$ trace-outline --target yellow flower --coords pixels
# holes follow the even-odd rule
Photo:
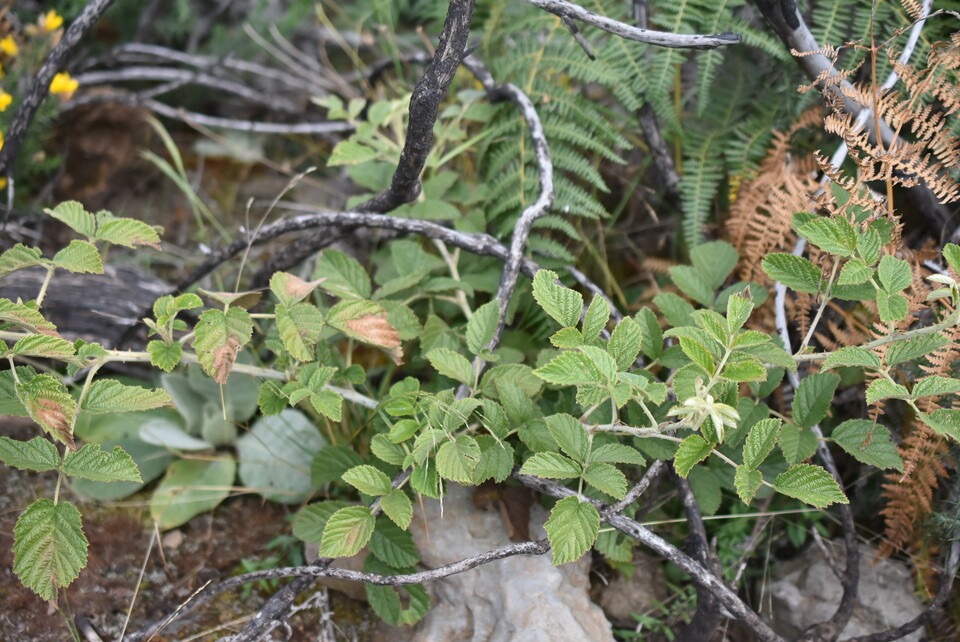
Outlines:
[[[7,186],[7,181],[6,177],[4,177],[0,176],[0,190],[4,190]]]
[[[1,39],[0,40],[0,51],[1,51],[11,57],[16,56],[19,50],[18,44],[11,35],[8,35]]]
[[[51,10],[39,17],[38,22],[42,30],[49,33],[58,29],[62,26],[63,22],[62,16],[58,15],[55,10]]]
[[[49,91],[53,94],[63,95],[68,97],[77,90],[79,83],[66,72],[59,72],[54,78],[51,83]]]
[[[1,89],[0,90],[0,113],[6,110],[12,102],[13,98],[12,95]]]

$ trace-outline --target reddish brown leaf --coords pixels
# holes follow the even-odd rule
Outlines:
[[[234,365],[241,348],[241,343],[233,336],[227,338],[225,343],[213,350],[213,372],[212,376],[215,381],[220,384],[225,384]]]
[[[398,332],[388,321],[385,313],[367,315],[345,321],[345,326],[359,339],[367,343],[383,348],[391,357],[397,365],[401,365],[403,354],[400,338]]]

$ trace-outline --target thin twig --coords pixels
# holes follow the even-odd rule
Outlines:
[[[741,42],[741,36],[734,33],[724,33],[711,35],[677,34],[637,28],[592,12],[576,4],[562,0],[525,0],[530,4],[561,17],[575,19],[625,39],[668,48],[712,49]]]
[[[675,480],[683,505],[688,527],[687,548],[692,557],[717,577],[722,579],[722,572],[717,557],[711,550],[699,505],[687,480],[676,474]],[[716,596],[706,587],[698,585],[696,589],[697,595],[697,607],[690,620],[680,631],[677,639],[681,642],[696,642],[709,639],[712,633],[719,625],[723,618]]]
[[[421,190],[420,176],[432,147],[434,136],[433,129],[437,119],[440,103],[444,98],[464,55],[472,16],[475,4],[474,0],[450,0],[444,24],[433,60],[415,87],[409,102],[409,120],[404,146],[389,188],[384,192],[358,206],[358,211],[386,213],[417,198]]]

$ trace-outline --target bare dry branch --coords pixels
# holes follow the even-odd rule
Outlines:
[[[741,42],[741,37],[734,33],[724,33],[712,35],[677,34],[638,28],[592,12],[576,4],[563,0],[525,0],[531,4],[563,18],[578,20],[625,39],[668,48],[712,49]]]

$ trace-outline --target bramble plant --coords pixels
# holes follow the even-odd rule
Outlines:
[[[854,57],[896,69],[906,88],[903,96],[876,82],[855,85],[835,69],[839,53],[829,46],[798,54],[812,82],[828,96],[828,111],[799,115],[749,181],[755,133],[777,110],[740,120],[762,85],[742,72],[736,83],[714,83],[721,51],[698,57],[698,125],[688,134],[682,101],[669,102],[682,47],[720,47],[740,42],[736,34],[682,36],[616,23],[616,35],[670,47],[656,54],[636,53],[619,37],[604,37],[595,51],[566,37],[577,20],[611,30],[611,22],[572,3],[536,0],[537,9],[494,2],[482,45],[494,72],[466,52],[473,1],[451,0],[435,56],[410,58],[428,65],[418,86],[396,98],[314,97],[342,137],[327,158],[365,191],[339,212],[273,202],[298,214],[260,226],[207,257],[186,286],[158,299],[142,323],[149,332],[142,352],[65,339],[44,315],[44,299],[58,270],[101,275],[106,246],[161,249],[158,229],[69,201],[45,212],[80,236],[50,258],[21,243],[0,254],[0,278],[21,268],[46,271],[35,300],[0,299],[0,344],[10,369],[0,372],[0,413],[32,418],[48,435],[22,441],[0,436],[0,463],[31,471],[57,471],[57,491],[25,509],[14,531],[14,569],[24,585],[51,601],[88,563],[81,513],[60,495],[62,485],[82,496],[110,500],[150,489],[150,515],[161,529],[175,528],[220,504],[235,490],[298,505],[291,534],[319,553],[306,567],[255,569],[194,596],[188,608],[241,583],[293,577],[286,605],[317,576],[363,581],[371,607],[389,624],[414,624],[430,607],[424,582],[512,555],[550,553],[555,565],[574,562],[593,550],[626,573],[641,543],[693,579],[681,592],[698,606],[692,620],[737,617],[764,641],[779,639],[727,582],[729,570],[710,549],[701,514],[736,513],[775,499],[838,513],[847,554],[841,606],[820,632],[835,640],[856,603],[858,548],[853,512],[833,453],[904,479],[924,459],[902,446],[912,439],[960,442],[956,340],[960,337],[960,246],[950,242],[922,254],[905,247],[893,189],[922,187],[942,203],[960,198],[955,179],[960,155],[955,129],[957,47],[928,46],[926,68],[908,66],[911,45],[881,60],[876,42]],[[624,316],[606,293],[621,289],[600,251],[607,289],[577,269],[564,235],[593,249],[581,223],[606,216],[604,164],[619,164],[629,142],[613,120],[643,108],[639,95],[649,102],[648,123],[659,118],[688,164],[681,180],[667,151],[664,182],[683,199],[686,265],[671,265],[643,298]],[[512,480],[547,496],[546,540],[518,543],[424,572],[410,530],[419,498],[444,498],[451,483],[469,486]],[[353,256],[306,234],[277,258],[290,266],[312,256],[301,272],[269,268],[259,291],[194,289],[197,282],[250,247],[291,232],[348,232],[359,228],[394,233]],[[638,521],[640,494],[666,468],[672,469],[695,551],[688,555]],[[659,18],[680,30],[688,10],[697,27],[740,29],[763,50],[786,56],[777,43],[740,19],[697,4],[664,9]],[[820,124],[844,140],[843,154],[794,163],[793,133]],[[730,179],[728,241],[703,241],[703,223],[726,171]],[[150,384],[100,376],[114,363],[146,363],[155,377]],[[172,162],[152,158],[184,192],[193,189],[179,155]],[[840,390],[861,386],[865,403],[854,412],[836,402]],[[366,551],[363,572],[337,568],[331,562]],[[881,420],[887,402],[906,416],[902,432]],[[918,37],[929,8],[904,2]],[[442,102],[462,67],[476,82]],[[785,43],[806,29],[799,14],[786,18]],[[720,543],[722,560],[745,537],[743,528]],[[610,92],[601,107],[584,90],[593,81]],[[777,30],[774,3],[755,3]],[[519,32],[547,35],[510,43]],[[156,128],[173,156],[174,140]]]
[[[57,269],[102,273],[101,247],[108,243],[133,247],[158,244],[157,231],[141,222],[87,211],[71,201],[47,212],[83,236],[49,259],[21,244],[0,255],[0,276],[31,266],[48,270],[44,285],[35,302],[0,301],[4,355],[12,368],[0,374],[0,411],[31,417],[55,440],[0,438],[0,461],[35,472],[49,470],[85,482],[132,482],[127,494],[145,483],[124,445],[146,463],[159,453],[142,447],[150,443],[166,452],[211,452],[236,440],[235,422],[250,420],[254,395],[248,375],[268,377],[259,389],[259,407],[265,417],[237,442],[241,480],[274,500],[300,501],[320,485],[340,480],[376,502],[388,520],[378,519],[371,507],[329,500],[305,507],[294,522],[294,535],[318,545],[322,557],[350,557],[369,545],[375,554],[366,567],[372,572],[408,571],[418,559],[406,532],[414,513],[410,493],[441,498],[446,483],[477,485],[489,479],[504,481],[518,465],[520,474],[573,482],[579,494],[607,501],[623,500],[631,477],[651,456],[672,460],[678,474],[691,480],[695,495],[717,483],[731,483],[745,504],[765,488],[819,507],[848,501],[834,478],[823,468],[806,462],[820,441],[810,429],[825,420],[840,378],[829,370],[850,366],[879,374],[867,388],[867,400],[904,399],[934,431],[959,439],[958,409],[918,410],[916,399],[960,391],[960,380],[941,377],[920,378],[910,390],[890,377],[892,366],[920,358],[944,343],[942,331],[957,324],[958,282],[947,274],[931,277],[952,305],[935,324],[831,352],[790,355],[767,334],[745,328],[762,290],[743,282],[721,289],[738,260],[729,244],[713,241],[692,251],[693,265],[673,268],[671,275],[681,292],[702,306],[698,310],[675,294],[663,293],[654,300],[668,324],[665,333],[655,312],[648,307],[610,327],[610,308],[598,295],[585,306],[582,294],[559,283],[555,272],[539,270],[532,281],[531,295],[558,327],[535,367],[516,362],[498,364],[501,354],[486,349],[500,317],[495,301],[473,309],[460,337],[423,355],[437,373],[465,389],[425,390],[411,377],[394,383],[377,407],[383,426],[370,440],[371,459],[365,461],[345,445],[326,445],[301,413],[283,408],[297,405],[337,422],[342,416],[342,394],[330,383],[363,384],[363,369],[346,364],[327,347],[335,335],[381,348],[399,363],[400,335],[378,293],[393,291],[390,280],[375,293],[359,262],[330,250],[319,261],[313,282],[280,272],[272,280],[273,312],[253,314],[246,309],[260,297],[251,293],[205,293],[218,306],[205,309],[191,329],[178,314],[204,306],[197,294],[161,297],[147,323],[156,336],[145,353],[107,350],[97,344],[64,340],[40,312],[44,290]],[[815,264],[788,254],[771,254],[764,263],[767,274],[796,290],[847,298],[885,297],[893,302],[910,283],[908,263],[882,252],[881,220],[859,229],[845,219],[796,216],[797,233],[835,259],[834,277],[825,281]],[[47,600],[74,579],[87,560],[80,513],[57,495],[36,501],[22,514],[15,531],[15,569],[23,582]],[[162,528],[175,527],[225,498],[236,474],[236,462],[228,452],[171,463],[150,508]],[[546,525],[555,564],[575,561],[597,543],[601,516],[596,506],[573,495],[555,503]],[[887,427],[855,418],[836,425],[829,439],[860,461],[882,468],[903,468]],[[187,377],[162,376],[163,388],[149,389],[95,376],[105,365],[142,360],[168,373],[182,363],[199,363],[210,384],[192,367]],[[762,400],[799,361],[821,361],[823,371],[801,379],[789,416],[772,416]],[[160,417],[143,422],[134,434],[96,428],[98,420],[119,413],[152,411],[177,402],[185,428]],[[88,370],[76,400],[56,376],[14,363],[23,357],[64,362],[70,375]],[[386,602],[394,593],[380,586],[371,600],[377,611],[393,622],[415,622],[425,610],[425,597],[398,616]],[[283,370],[242,364],[237,357],[252,344],[256,328]],[[312,484],[280,489],[292,477],[276,471],[299,460]],[[243,439],[271,445],[272,461],[244,454]],[[948,243],[943,254],[951,270],[960,271],[960,247]],[[395,300],[389,307],[414,331],[413,312]],[[93,440],[79,447],[74,438],[79,418],[86,416],[85,430]],[[885,323],[903,320],[906,310],[894,302]],[[104,450],[96,436],[128,439]],[[344,298],[326,308],[318,289]],[[495,365],[478,375],[480,358]],[[282,443],[297,444],[292,452],[276,452]],[[885,346],[882,360],[870,349]]]

